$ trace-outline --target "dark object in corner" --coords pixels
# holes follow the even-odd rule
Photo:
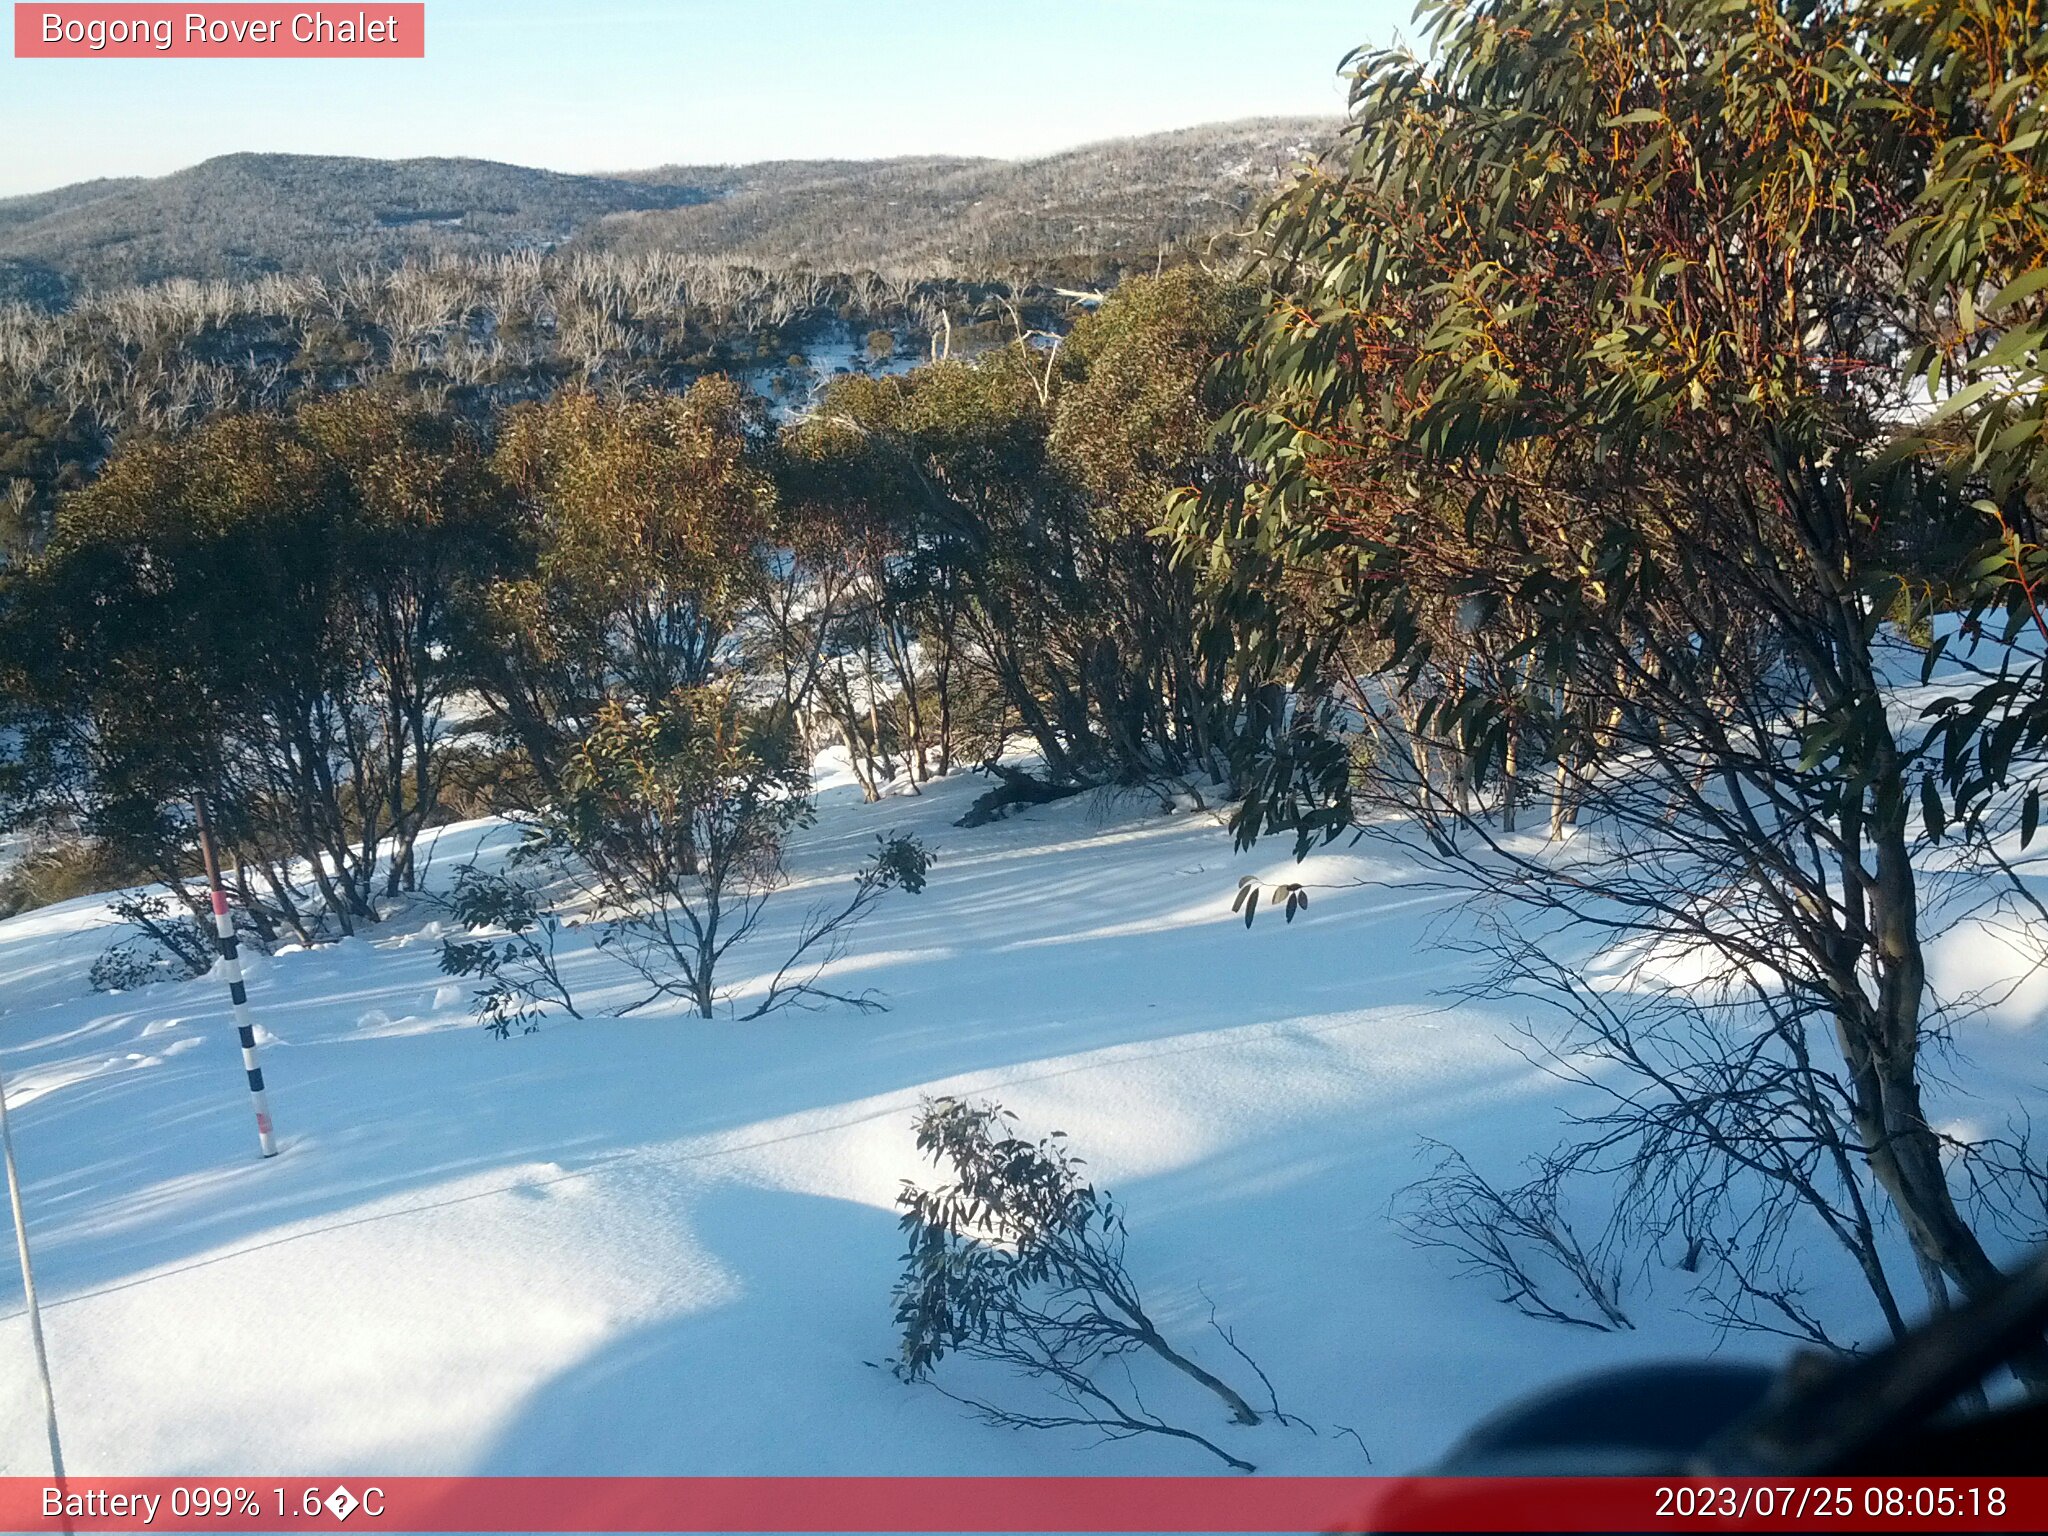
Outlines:
[[[1957,1400],[2001,1368],[2041,1351],[2048,1324],[2048,1252],[2043,1252],[1990,1293],[1930,1321],[1883,1351],[1842,1361],[1802,1356],[1780,1373],[1757,1367],[1694,1362],[1630,1367],[1571,1382],[1505,1409],[1477,1425],[1435,1469],[1440,1475],[2017,1475],[2041,1472],[2048,1442],[2048,1399],[2034,1398],[1986,1411],[1960,1411]]]

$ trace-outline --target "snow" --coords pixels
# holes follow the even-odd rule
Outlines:
[[[774,943],[889,830],[916,830],[940,855],[924,895],[893,894],[857,932],[842,968],[887,998],[887,1013],[786,1013],[755,1023],[667,1014],[551,1021],[535,1036],[490,1039],[435,964],[445,920],[423,901],[348,942],[249,962],[281,1155],[260,1161],[223,988],[213,979],[94,996],[85,972],[112,935],[96,898],[0,922],[0,1036],[67,1455],[74,1473],[1205,1473],[1221,1465],[1181,1442],[997,1429],[886,1373],[900,1181],[929,1175],[911,1143],[911,1115],[927,1093],[998,1097],[1032,1133],[1060,1129],[1129,1213],[1131,1265],[1168,1337],[1259,1399],[1260,1389],[1208,1324],[1212,1313],[1269,1374],[1283,1407],[1321,1428],[1229,1427],[1212,1399],[1157,1399],[1266,1472],[1392,1472],[1424,1466],[1484,1412],[1565,1375],[1660,1356],[1782,1356],[1771,1340],[1720,1337],[1686,1312],[1686,1276],[1651,1264],[1624,1298],[1637,1331],[1602,1335],[1524,1318],[1399,1235],[1388,1215],[1426,1137],[1455,1146],[1497,1180],[1555,1141],[1569,1092],[1510,1046],[1517,1013],[1445,1003],[1459,964],[1431,941],[1446,898],[1403,888],[1393,853],[1340,846],[1297,866],[1274,844],[1237,856],[1216,818],[1138,798],[1072,799],[969,832],[950,825],[986,782],[964,774],[868,807],[842,774],[794,850],[795,885],[730,979],[740,986],[774,969]],[[2048,990],[2029,979],[1946,1062],[1938,1109],[1947,1122],[1995,1127],[2048,1097],[2040,1021]],[[17,1278],[0,1276],[0,1472],[37,1474],[45,1451]],[[1977,988],[2027,970],[1983,927],[1936,946],[1937,969]],[[1229,905],[1243,873],[1315,886],[1309,913],[1244,929]],[[571,927],[564,973],[593,1014],[637,995]],[[431,881],[511,846],[508,827],[477,821],[435,835]],[[1817,1243],[1809,1267],[1836,1319],[1861,1317],[1853,1281]],[[1029,1406],[1038,1388],[965,1371],[952,1383]]]

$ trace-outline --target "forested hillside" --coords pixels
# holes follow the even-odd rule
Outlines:
[[[1334,121],[1287,118],[1218,125],[1097,144],[1025,162],[924,160],[796,163],[749,168],[722,196],[689,207],[603,219],[579,238],[592,245],[627,250],[669,249],[830,271],[864,269],[972,276],[1041,268],[1107,276],[1134,258],[1150,264],[1160,249],[1223,234],[1244,224],[1290,166],[1334,144]],[[686,167],[672,174],[685,185],[697,182]]]
[[[62,491],[84,485],[122,437],[188,426],[225,409],[280,406],[299,394],[387,380],[466,412],[548,392],[566,383],[680,387],[707,371],[741,372],[774,400],[801,402],[834,370],[1066,328],[1076,305],[1059,286],[1110,287],[1124,271],[1195,258],[1223,262],[1287,167],[1333,143],[1334,124],[1274,118],[1115,141],[1023,163],[947,158],[666,167],[612,178],[567,176],[475,161],[392,162],[269,155],[230,155],[158,181],[108,180],[0,202],[0,554],[39,539]]]
[[[441,252],[498,252],[552,245],[603,214],[672,205],[710,195],[687,185],[570,175],[478,160],[432,159],[397,161],[272,154],[232,154],[160,178],[99,181],[0,202],[0,256],[38,264],[61,275],[74,289],[154,282],[170,278],[241,278],[269,272],[331,273]]]
[[[45,533],[60,496],[89,482],[118,443],[196,426],[225,411],[281,408],[301,396],[366,385],[424,398],[455,414],[473,417],[566,387],[680,388],[706,373],[737,374],[784,410],[804,403],[833,372],[895,366],[938,351],[969,352],[1030,330],[1064,328],[1077,306],[1059,293],[996,281],[817,275],[665,253],[529,252],[446,256],[327,278],[311,273],[200,283],[187,280],[81,295],[62,308],[0,304],[0,556],[32,546]]]
[[[242,278],[277,272],[331,275],[412,258],[549,249],[578,234],[596,247],[629,251],[670,250],[833,272],[860,270],[985,277],[1122,256],[1155,257],[1160,246],[1216,235],[1243,221],[1291,162],[1333,136],[1334,122],[1274,118],[1093,145],[1025,163],[924,156],[897,160],[776,162],[741,166],[681,165],[605,176],[564,174],[476,160],[391,161],[269,154],[231,154],[162,178],[105,180],[0,201],[0,294],[46,303],[53,294],[179,278]]]

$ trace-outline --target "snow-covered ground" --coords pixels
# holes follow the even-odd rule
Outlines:
[[[1154,1437],[1101,1446],[1089,1433],[999,1430],[869,1364],[890,1352],[898,1182],[925,1175],[909,1127],[922,1094],[996,1096],[1032,1131],[1060,1129],[1129,1211],[1131,1265],[1169,1336],[1226,1376],[1246,1375],[1207,1323],[1212,1311],[1269,1374],[1283,1406],[1321,1429],[1231,1428],[1206,1397],[1172,1407],[1265,1471],[1386,1472],[1422,1466],[1483,1412],[1562,1375],[1648,1357],[1782,1351],[1754,1337],[1723,1341],[1686,1313],[1683,1275],[1652,1276],[1626,1298],[1637,1331],[1602,1335],[1524,1318],[1401,1237],[1387,1215],[1425,1136],[1455,1145],[1497,1179],[1555,1140],[1566,1091],[1507,1044],[1514,1016],[1444,1003],[1457,963],[1428,941],[1442,898],[1381,887],[1343,889],[1389,855],[1344,849],[1294,867],[1281,843],[1238,857],[1213,817],[1084,797],[969,832],[950,825],[986,782],[966,775],[870,807],[844,780],[826,787],[771,930],[795,923],[815,882],[843,881],[884,828],[917,829],[940,855],[923,896],[893,895],[855,935],[847,972],[888,997],[888,1013],[785,1013],[758,1024],[668,1015],[552,1022],[532,1037],[490,1039],[436,965],[441,920],[423,903],[355,941],[252,963],[250,984],[283,1152],[261,1162],[222,987],[212,979],[96,997],[86,968],[113,935],[98,900],[72,902],[0,923],[0,1064],[10,1089],[68,1462],[82,1473],[1124,1473],[1220,1471],[1200,1449]],[[1962,1042],[1942,1112],[1998,1125],[2015,1101],[2048,1104],[2039,997],[2025,996]],[[0,1472],[38,1473],[45,1453],[17,1277],[0,1266]],[[1240,873],[1328,884],[1305,917],[1244,928],[1229,909]],[[434,878],[509,841],[505,827],[477,822],[438,835]],[[585,989],[613,985],[604,959],[574,946],[568,974]],[[1038,1389],[981,1377],[975,1387],[1027,1406]],[[1982,946],[1961,946],[1954,963],[1983,969]]]

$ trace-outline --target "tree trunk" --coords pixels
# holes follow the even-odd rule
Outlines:
[[[1500,816],[1500,825],[1503,833],[1512,833],[1517,829],[1518,767],[1519,733],[1516,722],[1511,715],[1507,723],[1503,752]]]
[[[1941,1156],[1941,1142],[1925,1117],[1917,1071],[1926,967],[1917,920],[1917,890],[1906,832],[1905,797],[1895,754],[1880,752],[1869,828],[1874,877],[1868,891],[1868,922],[1878,983],[1874,1001],[1861,992],[1837,1000],[1838,1034],[1851,1075],[1855,1120],[1874,1174],[1898,1210],[1916,1256],[1946,1274],[1969,1297],[1984,1294],[2003,1278],[1954,1202]],[[2035,1391],[2048,1390],[2048,1350],[2038,1346],[2015,1361],[2015,1373]]]
[[[1230,1408],[1235,1422],[1245,1425],[1254,1425],[1261,1422],[1260,1416],[1245,1399],[1226,1383],[1177,1352],[1148,1324],[1141,1324],[1141,1334],[1148,1346],[1164,1360],[1213,1392]]]

